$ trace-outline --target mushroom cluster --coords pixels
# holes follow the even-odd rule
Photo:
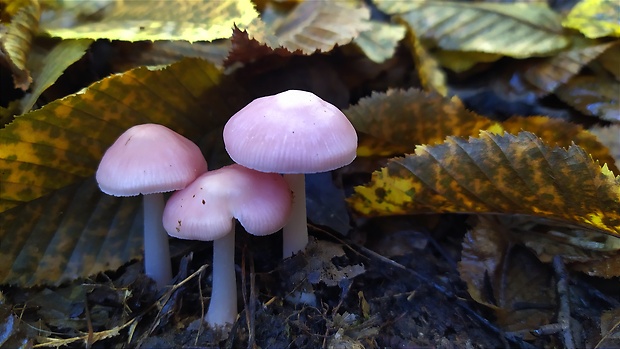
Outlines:
[[[154,279],[160,287],[171,281],[170,259],[166,232],[176,238],[213,241],[213,280],[211,300],[205,321],[213,326],[223,326],[234,322],[237,315],[236,281],[234,263],[235,218],[247,232],[256,235],[268,235],[283,228],[283,257],[288,257],[304,249],[308,242],[305,194],[305,173],[325,172],[350,164],[356,156],[357,136],[353,126],[339,109],[308,91],[290,90],[274,95],[256,99],[231,117],[225,126],[223,135],[226,149],[235,164],[207,172],[207,164],[198,147],[192,142],[161,125],[149,124],[134,126],[121,135],[103,156],[96,175],[101,191],[114,196],[144,195],[145,273]],[[176,190],[165,206],[162,193]]]

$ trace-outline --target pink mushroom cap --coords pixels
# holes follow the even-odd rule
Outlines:
[[[357,146],[357,135],[354,128],[346,117],[339,109],[310,92],[295,90],[289,90],[278,94],[256,99],[232,116],[225,126],[223,133],[226,150],[234,161],[246,167],[263,172],[272,172],[288,174],[325,172],[347,165],[355,159]]]
[[[164,228],[172,236],[177,238],[209,241],[218,239],[231,232],[234,224],[233,219],[236,218],[249,233],[256,235],[267,235],[275,232],[283,227],[287,220],[291,209],[292,195],[287,183],[280,175],[272,173],[264,173],[249,169],[237,164],[233,164],[222,168],[205,173],[199,177],[184,189],[173,194],[169,199],[164,210],[163,219]]]
[[[207,171],[207,163],[197,145],[188,139],[161,125],[155,124],[143,124],[132,127],[122,134],[106,152],[101,161],[96,174],[96,178],[100,188],[106,194],[117,196],[132,196],[165,192],[182,189],[199,175]]]

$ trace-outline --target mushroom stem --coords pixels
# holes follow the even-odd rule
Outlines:
[[[168,239],[168,235],[163,226],[162,218],[164,207],[164,199],[162,193],[155,193],[143,195],[144,209],[144,256],[145,274],[155,280],[158,288],[161,288],[169,283],[172,278],[169,248]]]
[[[231,232],[220,238],[213,241],[213,261],[212,284],[212,290],[210,304],[204,320],[212,327],[218,327],[234,323],[237,315],[237,294],[234,256],[235,234],[235,222],[233,221]]]
[[[287,182],[293,193],[292,210],[290,217],[287,223],[283,228],[283,258],[289,257],[296,253],[305,249],[308,243],[308,233],[307,224],[306,205],[305,178],[305,174],[284,174],[284,178]]]

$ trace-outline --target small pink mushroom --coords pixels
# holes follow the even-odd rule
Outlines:
[[[232,159],[243,166],[263,172],[283,173],[294,194],[292,216],[283,231],[283,254],[285,258],[304,249],[308,242],[305,191],[305,173],[313,173],[324,172],[339,168],[352,162],[356,157],[357,133],[347,118],[339,109],[308,91],[290,90],[278,94],[256,99],[231,117],[224,128],[223,135],[226,149]]]
[[[290,214],[292,197],[288,185],[280,175],[260,172],[235,164],[205,173],[184,189],[173,194],[166,204],[163,216],[163,224],[168,234],[176,238],[209,241],[213,240],[213,280],[211,300],[205,321],[214,327],[234,323],[237,313],[236,282],[234,264],[235,217],[247,232],[256,235],[268,235],[282,228]]]
[[[156,281],[158,288],[168,284],[172,278],[167,233],[163,230],[162,217],[164,206],[163,192],[167,192],[182,189],[201,174],[207,171],[207,163],[196,144],[164,126],[155,124],[145,124],[132,127],[122,134],[105,153],[96,172],[96,179],[101,190],[108,195],[119,196],[134,196],[142,194],[144,199],[144,253],[145,273]]]

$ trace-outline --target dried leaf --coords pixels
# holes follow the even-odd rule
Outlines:
[[[463,139],[451,136],[442,144],[434,146],[417,146],[415,154],[392,159],[387,166],[374,173],[369,184],[355,188],[355,195],[348,201],[359,214],[370,216],[407,214],[430,212],[491,213],[522,214],[551,219],[565,225],[574,225],[615,235],[620,234],[620,176],[616,177],[606,166],[601,167],[579,146],[574,145],[566,149],[547,145],[532,133],[522,132],[517,136],[507,134],[500,136],[483,131],[479,138]]]
[[[41,23],[41,29],[52,35],[67,39],[104,39],[129,41],[158,40],[210,41],[231,36],[233,26],[244,27],[259,16],[251,0],[235,0],[213,1],[179,0],[173,1],[159,0],[151,1],[72,2],[64,2],[62,7],[47,10]]]
[[[291,52],[299,51],[305,54],[311,54],[317,51],[322,52],[330,51],[337,45],[343,45],[349,43],[362,32],[370,29],[369,19],[370,13],[367,8],[356,6],[346,2],[320,1],[305,1],[296,6],[294,10],[282,17],[275,18],[273,22],[267,23],[260,21],[254,21],[248,29],[248,33],[251,38],[274,49],[281,47]]]
[[[565,83],[579,72],[582,68],[601,54],[614,44],[612,43],[578,42],[570,50],[563,51],[552,57],[531,66],[526,70],[524,75],[526,80],[535,86],[547,92],[551,93],[559,86]]]
[[[400,154],[413,151],[416,144],[432,144],[441,142],[449,135],[462,136],[476,135],[481,129],[487,129],[494,125],[492,121],[467,110],[457,97],[449,98],[442,97],[434,93],[428,93],[414,89],[404,90],[389,90],[384,93],[373,92],[371,96],[360,100],[357,105],[349,107],[344,112],[358,131],[373,136],[370,140],[361,140],[358,149],[358,155],[363,156]]]
[[[620,3],[615,1],[603,0],[582,0],[574,6],[570,12],[562,22],[562,26],[578,30],[589,38],[598,38],[608,36],[620,37]]]
[[[37,30],[40,13],[39,1],[33,0],[28,2],[19,8],[9,24],[6,32],[0,38],[0,50],[6,60],[6,63],[10,68],[13,74],[14,82],[15,87],[26,91],[30,86],[32,79],[26,65],[32,41],[32,37]]]
[[[383,0],[378,6],[387,13],[400,13],[399,17],[406,21],[421,38],[437,44],[441,48],[447,50],[481,52],[497,54],[520,58],[552,54],[568,45],[568,40],[563,34],[558,15],[543,3],[470,3],[445,1],[437,2],[424,2],[414,1],[404,5],[400,2]]]
[[[81,92],[51,103],[36,111],[20,116],[0,131],[0,209],[5,212],[0,214],[0,282],[30,286],[43,283],[57,284],[70,279],[116,268],[131,259],[139,256],[142,243],[139,209],[141,200],[137,198],[114,198],[100,193],[92,176],[104,151],[125,130],[133,125],[150,122],[163,124],[194,140],[221,126],[233,112],[245,103],[244,95],[234,82],[209,63],[198,59],[188,59],[163,68],[139,68],[126,73],[112,76],[94,84]],[[35,198],[42,199],[16,207]]]
[[[522,117],[514,116],[501,123],[502,129],[510,133],[515,134],[521,131],[527,131],[532,133],[539,137],[547,143],[551,145],[556,145],[564,147],[570,147],[573,143],[584,149],[591,155],[593,159],[598,160],[601,165],[606,164],[609,169],[616,174],[620,174],[620,171],[617,166],[617,162],[610,153],[610,148],[598,139],[597,136],[586,130],[582,126],[560,119],[556,119],[544,116],[538,116]]]
[[[588,130],[589,132],[595,135],[602,144],[610,151],[611,155],[615,160],[617,164],[620,164],[620,124],[615,124],[606,127],[602,126],[594,126]],[[614,172],[619,174],[620,172]]]
[[[595,116],[608,121],[616,122],[620,122],[620,82],[599,76],[577,76],[564,85],[560,86],[554,93],[563,101],[574,108],[587,115]]]
[[[603,54],[599,56],[597,61],[608,71],[614,76],[616,80],[620,80],[620,65],[618,61],[618,57],[620,57],[620,45],[617,41],[616,44],[612,46],[606,51]]]
[[[459,263],[458,268],[462,279],[466,282],[469,292],[473,299],[480,303],[490,307],[494,310],[499,324],[505,331],[528,331],[550,322],[554,314],[550,309],[543,307],[519,307],[518,304],[554,304],[555,293],[550,270],[546,268],[533,256],[523,249],[515,248],[503,230],[502,226],[497,224],[491,219],[481,218],[480,222],[466,234],[463,244],[462,259]],[[531,292],[534,288],[538,292]]]

